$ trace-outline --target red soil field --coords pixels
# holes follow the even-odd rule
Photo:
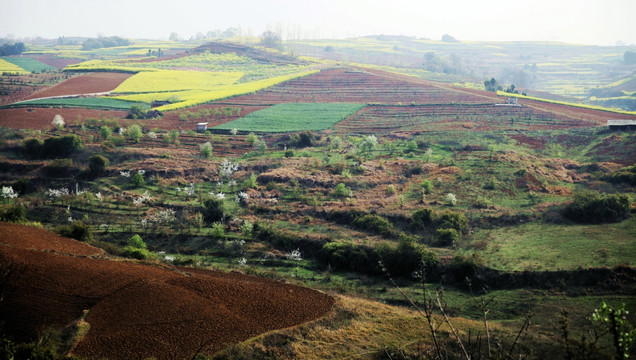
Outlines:
[[[0,319],[9,333],[23,340],[48,326],[63,327],[80,318],[85,310],[89,310],[85,320],[91,325],[88,334],[76,344],[71,353],[87,359],[140,359],[150,357],[161,359],[190,359],[198,352],[213,353],[227,346],[270,330],[292,326],[315,319],[330,311],[334,301],[331,297],[310,289],[241,274],[172,267],[156,264],[152,265],[104,258],[99,249],[38,229],[19,225],[0,223],[0,263],[3,269],[10,268],[16,270],[3,279],[4,299],[0,304]]]
[[[70,58],[66,58],[60,57],[53,55],[41,54],[36,55],[29,55],[28,57],[36,60],[58,69],[62,69],[69,65],[79,63],[85,60]]]
[[[335,102],[370,103],[395,104],[399,103],[408,104],[412,102],[419,104],[464,103],[495,103],[504,101],[488,96],[482,96],[456,88],[441,85],[411,77],[374,70],[349,68],[338,68],[323,71],[319,73],[285,82],[253,94],[236,97],[222,101],[228,104],[274,104],[290,102],[316,102],[320,103]]]
[[[32,94],[22,100],[26,100],[49,97],[55,96],[70,95],[88,94],[106,92],[110,91],[114,89],[125,80],[134,74],[103,72],[95,72],[84,75],[77,76],[72,78],[52,87]]]
[[[124,118],[128,113],[124,111],[84,109],[76,108],[14,108],[12,109],[0,109],[0,126],[9,128],[20,129],[36,129],[40,130],[53,128],[52,123],[54,117],[57,113],[62,116],[67,124],[72,124],[77,121],[79,116],[81,119],[80,124],[88,118],[101,118],[102,116],[106,118]]]

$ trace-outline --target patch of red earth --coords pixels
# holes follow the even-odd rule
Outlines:
[[[594,122],[598,126],[607,126],[607,120],[616,119],[636,120],[636,116],[634,115],[619,114],[608,111],[589,109],[571,106],[550,103],[523,99],[519,99],[519,103],[525,106],[528,106],[532,108],[549,112],[553,114],[574,119],[586,120]]]
[[[68,58],[59,57],[54,55],[42,54],[36,55],[29,55],[28,57],[58,69],[62,69],[69,65],[75,64],[85,61],[80,59]]]
[[[516,140],[519,144],[528,145],[530,148],[535,150],[540,149],[545,149],[546,141],[546,139],[541,139],[533,137],[530,137],[526,135],[521,134],[519,135],[510,135],[510,137]]]
[[[22,100],[26,100],[49,97],[56,96],[100,93],[111,91],[124,81],[134,74],[121,73],[99,72],[95,72],[84,75],[77,76],[72,78],[52,87],[32,94]]]
[[[235,97],[222,102],[230,104],[254,104],[267,105],[290,102],[311,102],[315,103],[342,102],[365,103],[376,102],[386,104],[409,104],[413,102],[417,104],[456,103],[494,103],[493,99],[476,95],[476,94],[406,76],[375,70],[348,68],[337,68],[324,70],[319,73],[291,80],[252,94]]]
[[[67,124],[72,124],[76,122],[80,119],[79,123],[83,123],[87,118],[122,118],[126,116],[128,112],[109,110],[99,110],[75,108],[15,108],[11,109],[0,109],[0,126],[9,128],[20,129],[51,129],[54,116],[58,114],[62,116]]]
[[[266,108],[267,106],[244,104],[237,104],[213,103],[212,104],[200,105],[195,107],[173,111],[165,112],[163,117],[151,120],[151,128],[156,127],[165,130],[196,130],[197,123],[204,122],[208,122],[208,128],[210,128],[235,120],[252,112]],[[224,107],[240,108],[239,115],[234,115],[230,116],[222,115],[217,117],[212,115],[200,118],[192,118],[185,120],[181,120],[180,116],[185,113],[195,113],[203,109],[213,110],[217,110],[221,112]]]
[[[3,237],[0,241],[1,266],[15,270],[8,278],[4,301],[0,303],[0,318],[5,324],[5,331],[21,340],[33,336],[36,331],[52,326],[64,327],[81,317],[85,309],[90,311],[85,319],[90,325],[89,333],[72,349],[72,354],[89,359],[137,359],[153,357],[159,359],[190,359],[198,352],[213,353],[227,346],[270,330],[292,326],[315,319],[330,311],[334,301],[331,297],[310,289],[241,274],[154,265],[87,257],[83,249],[76,250],[84,255],[76,256],[45,251],[51,241],[72,241],[41,230],[23,226],[19,230],[3,230],[16,225],[0,223],[0,230],[9,231],[11,239]],[[75,246],[62,243],[54,246],[61,250],[71,250]],[[25,241],[30,241],[27,246],[20,246]]]

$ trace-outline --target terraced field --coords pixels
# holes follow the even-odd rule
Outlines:
[[[481,94],[468,92],[461,89],[443,85],[439,85],[407,76],[375,70],[354,68],[336,68],[322,71],[317,74],[297,79],[291,80],[253,94],[235,97],[225,102],[236,104],[273,104],[287,102],[316,102],[320,103],[331,102],[369,103],[395,104],[400,103],[433,104],[446,102],[457,103],[493,103],[502,102],[495,96],[487,93]]]

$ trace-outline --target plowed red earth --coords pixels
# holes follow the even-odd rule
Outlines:
[[[129,78],[133,74],[117,73],[96,72],[74,77],[59,84],[41,91],[31,94],[22,100],[25,100],[56,96],[70,95],[89,94],[107,92],[114,89],[125,80]]]
[[[21,338],[32,336],[35,331],[51,326],[64,326],[79,318],[85,309],[90,311],[85,319],[90,325],[90,330],[71,352],[76,355],[91,359],[140,359],[150,357],[161,359],[188,359],[198,352],[211,353],[269,330],[288,327],[320,317],[332,308],[333,298],[314,290],[246,275],[185,268],[172,268],[105,259],[99,249],[39,229],[17,225],[0,223],[0,257],[4,269],[11,263],[15,270],[8,280],[9,286],[4,288],[4,301],[0,302],[0,315],[10,333]]]
[[[67,124],[71,124],[81,118],[80,124],[88,118],[116,118],[124,118],[128,113],[124,111],[83,109],[73,108],[15,108],[13,109],[0,109],[0,126],[9,128],[20,129],[49,129],[53,128],[52,123],[54,117],[58,114],[62,116]]]

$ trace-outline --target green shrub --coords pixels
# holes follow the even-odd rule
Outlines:
[[[352,192],[350,188],[348,187],[343,183],[339,183],[335,188],[332,193],[333,196],[342,198],[345,197],[350,197],[352,196]]]
[[[92,175],[96,176],[101,174],[105,172],[106,168],[109,164],[109,160],[103,156],[99,155],[94,155],[89,158],[89,171]]]
[[[244,185],[248,188],[256,188],[258,184],[257,179],[257,177],[253,172],[247,180],[246,178]]]
[[[109,139],[112,133],[112,129],[110,127],[106,126],[102,126],[100,129],[100,133],[101,137],[105,140]]]
[[[632,165],[634,166],[625,167],[618,170],[605,177],[609,181],[613,183],[626,183],[632,185],[636,185],[636,165]]]
[[[415,230],[423,230],[429,226],[433,224],[433,210],[428,208],[424,208],[416,211],[412,214],[411,219],[411,227]]]
[[[306,131],[305,131],[292,135],[290,139],[290,145],[294,147],[298,148],[313,147],[315,140],[315,136],[312,132]]]
[[[49,177],[60,178],[64,177],[68,177],[78,170],[78,169],[74,167],[72,159],[55,159],[50,162],[42,168],[43,174]]]
[[[287,149],[289,150],[286,150],[284,155],[287,159],[288,158],[294,157],[294,150],[292,149]]]
[[[223,200],[218,199],[214,198],[210,198],[204,201],[204,207],[201,211],[203,217],[206,222],[211,223],[222,221],[224,217],[224,204]]]
[[[42,156],[43,144],[44,144],[42,140],[34,138],[29,138],[31,139],[26,139],[23,143],[24,150],[28,157],[33,158],[38,158]]]
[[[126,133],[129,139],[130,139],[136,143],[138,143],[140,138],[143,136],[143,132],[140,126],[135,124],[128,126]]]
[[[386,271],[393,276],[404,276],[409,275],[423,268],[428,269],[437,264],[438,262],[436,255],[421,245],[417,244],[413,238],[402,235],[397,246],[393,246],[385,243],[376,246],[375,250],[382,262]]]
[[[135,173],[132,177],[130,181],[130,184],[134,187],[139,187],[144,185],[145,181],[145,180],[143,175],[139,173]]]
[[[7,222],[13,222],[17,223],[25,221],[26,211],[25,207],[19,204],[13,204],[8,206],[0,208],[0,221]]]
[[[113,136],[110,141],[111,141],[114,146],[119,147],[124,146],[126,143],[126,139],[122,136]]]
[[[150,254],[148,250],[146,249],[142,249],[131,246],[127,246],[125,247],[124,248],[123,255],[126,257],[132,258],[140,260],[145,260],[149,258]]]
[[[432,192],[433,186],[433,182],[430,180],[426,179],[422,181],[420,185],[424,194],[429,194]]]
[[[629,217],[630,205],[630,201],[628,196],[623,194],[602,194],[590,191],[586,192],[576,193],[572,202],[563,209],[563,215],[573,221],[583,223],[592,223],[615,222],[623,220]]]
[[[138,234],[134,234],[136,235],[131,236],[128,241],[127,244],[129,246],[138,249],[147,249],[147,246],[140,236]]]
[[[213,147],[210,142],[206,142],[206,143],[200,145],[200,154],[202,158],[207,159],[211,158],[212,156],[213,151]]]
[[[253,133],[249,133],[246,137],[246,140],[250,146],[254,146],[258,139],[259,139],[258,136]]]
[[[42,146],[42,156],[49,158],[54,158],[69,157],[77,151],[82,148],[82,143],[79,137],[75,135],[66,135],[64,136],[47,138],[44,142]]]
[[[446,210],[436,215],[434,221],[435,227],[439,229],[455,229],[458,233],[462,234],[467,232],[468,228],[468,220],[464,214],[459,212],[455,212],[450,210]]]
[[[216,222],[212,224],[211,235],[215,237],[224,237],[225,235],[225,227],[223,223],[219,222]]]
[[[75,221],[68,225],[63,225],[56,227],[54,231],[58,234],[64,237],[72,238],[81,241],[88,241],[92,239],[92,232],[89,225],[86,224],[81,221]]]
[[[371,247],[356,245],[349,242],[339,242],[331,242],[324,244],[318,253],[318,258],[323,264],[327,265],[336,270],[345,270],[369,274],[379,274],[380,270],[378,266],[378,257]]]
[[[374,233],[382,235],[391,236],[395,235],[395,231],[393,225],[389,221],[382,217],[374,214],[368,214],[357,218],[353,220],[352,225],[358,228],[370,231]]]
[[[440,228],[436,230],[434,237],[437,245],[442,246],[452,246],[461,239],[461,237],[457,230],[450,228]]]
[[[482,197],[478,197],[472,204],[472,207],[479,209],[484,209],[488,208],[491,204],[490,200],[486,198]]]

